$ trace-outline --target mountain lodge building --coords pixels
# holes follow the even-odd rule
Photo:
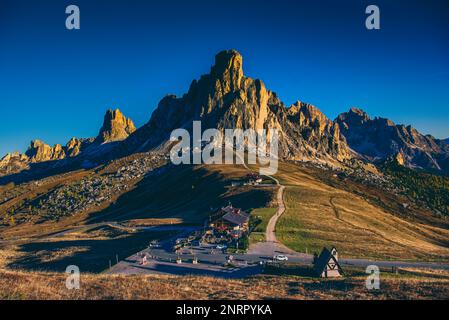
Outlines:
[[[318,258],[314,262],[314,268],[317,275],[322,278],[335,278],[343,276],[343,271],[338,261],[338,250],[334,247],[330,250],[324,247]]]
[[[219,218],[210,223],[210,228],[211,227],[221,232],[227,232],[235,238],[239,238],[243,233],[247,231],[249,227],[249,223],[250,215],[238,208],[234,208],[230,203],[228,206],[220,209],[217,214]]]

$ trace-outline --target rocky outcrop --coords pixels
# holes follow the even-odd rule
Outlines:
[[[80,140],[76,138],[73,138],[69,140],[69,141],[66,145],[66,151],[68,155],[68,156],[73,157],[79,155],[80,151],[81,153],[81,148],[82,144],[81,140]]]
[[[12,161],[27,161],[30,159],[24,154],[22,154],[18,152],[13,152],[15,153],[9,153],[4,156],[0,161],[0,166],[2,166]]]
[[[371,162],[394,158],[403,165],[407,167],[449,171],[449,145],[447,141],[436,139],[428,135],[423,135],[410,126],[396,125],[390,119],[378,118],[371,119],[363,110],[355,108],[338,116],[334,121],[330,120],[318,109],[312,105],[299,101],[290,106],[286,106],[275,93],[269,90],[261,80],[248,77],[243,73],[243,58],[236,50],[229,50],[218,53],[209,73],[192,82],[187,93],[180,97],[168,95],[159,102],[148,123],[137,130],[131,120],[127,118],[118,110],[108,110],[98,136],[94,139],[82,139],[72,138],[64,147],[60,145],[50,146],[38,140],[33,141],[25,155],[15,154],[4,157],[0,162],[0,167],[19,168],[31,163],[76,158],[79,163],[97,163],[136,152],[147,151],[165,144],[168,140],[172,131],[179,128],[191,130],[193,121],[201,121],[202,131],[213,127],[220,130],[231,129],[277,129],[279,134],[279,156],[284,159],[322,161],[329,163],[344,162],[349,164],[361,158]]]
[[[60,144],[57,144],[52,147],[39,140],[35,140],[31,142],[31,143],[28,149],[25,153],[31,163],[40,162],[64,159],[66,157],[65,152]]]
[[[65,152],[68,157],[75,157],[81,154],[87,147],[93,143],[95,139],[93,138],[89,138],[87,139],[83,138],[79,139],[74,137],[68,141],[65,147]]]
[[[9,153],[4,156],[0,161],[0,176],[17,172],[28,168],[29,160],[29,158],[24,154],[22,154],[18,152],[13,152],[15,153]]]
[[[102,143],[106,143],[125,140],[129,135],[136,131],[134,124],[131,119],[127,118],[123,115],[119,109],[113,110],[110,109],[105,113],[103,125],[96,140],[97,142]]]
[[[218,53],[215,58],[215,63],[209,74],[201,76],[199,80],[194,80],[186,94],[179,98],[173,95],[169,95],[162,99],[148,123],[133,134],[125,143],[134,150],[150,149],[168,140],[170,134],[174,129],[181,128],[191,129],[193,121],[201,120],[203,130],[210,128],[225,129],[277,129],[280,137],[280,155],[285,158],[292,159],[313,159],[320,158],[325,159],[344,160],[350,157],[350,151],[340,133],[338,125],[329,120],[316,108],[308,104],[298,103],[288,108],[280,100],[275,93],[267,89],[262,81],[245,76],[243,70],[243,58],[236,50],[229,50]]]
[[[390,157],[395,157],[400,155],[400,161],[404,165],[411,168],[421,168],[429,170],[438,170],[449,171],[448,162],[449,146],[443,142],[429,135],[423,135],[411,126],[397,125],[388,119],[382,118],[377,118],[371,119],[365,111],[353,107],[349,112],[343,113],[338,116],[336,120],[350,147],[366,159],[370,161],[384,160]]]
[[[404,154],[403,156],[402,152],[398,152],[394,158],[395,161],[398,165],[403,166],[405,165]]]
[[[289,132],[295,131],[289,135],[293,137],[299,136],[304,140],[305,144],[303,148],[309,151],[311,157],[315,156],[319,157],[324,154],[328,154],[337,160],[342,161],[351,158],[352,154],[340,132],[339,125],[330,120],[318,109],[310,104],[304,103],[298,101],[288,109],[288,117],[291,123]],[[309,148],[311,146],[316,152],[311,152]],[[295,143],[295,141],[291,141],[290,143]]]
[[[94,138],[86,139],[71,138],[65,146],[61,146],[60,144],[56,144],[52,147],[40,140],[35,140],[31,142],[25,154],[22,154],[18,152],[6,154],[0,161],[0,176],[7,174],[17,173],[30,167],[30,164],[61,160],[69,158],[73,158],[79,155],[90,146],[94,142]]]
[[[0,175],[10,174],[19,172],[24,169],[29,168],[29,164],[61,160],[80,156],[92,146],[97,157],[101,157],[100,150],[107,142],[120,141],[127,138],[130,134],[136,130],[132,121],[128,119],[118,110],[113,111],[109,109],[104,118],[104,123],[97,138],[79,139],[75,137],[69,140],[65,146],[56,143],[53,147],[40,140],[33,140],[25,153],[25,154],[16,153],[8,154],[0,160]],[[90,153],[86,157],[90,158]]]

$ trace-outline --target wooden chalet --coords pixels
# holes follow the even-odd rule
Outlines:
[[[330,250],[324,247],[318,258],[314,262],[314,269],[317,275],[322,278],[335,278],[343,276],[343,271],[338,261],[338,250],[334,247]]]
[[[246,176],[246,184],[255,185],[262,183],[263,180],[261,176],[255,173],[251,173]]]
[[[219,218],[213,221],[210,226],[219,231],[225,231],[230,232],[235,231],[232,233],[236,235],[248,231],[250,215],[238,208],[234,208],[231,204],[226,207],[220,209]],[[240,232],[234,232],[238,230]]]

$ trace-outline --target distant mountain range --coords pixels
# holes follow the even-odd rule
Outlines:
[[[394,124],[391,120],[383,118],[377,118],[371,119],[363,110],[352,108],[349,112],[343,113],[338,116],[336,120],[340,127],[341,131],[350,147],[365,159],[372,161],[383,160],[392,156],[397,156],[405,166],[412,168],[419,168],[449,172],[449,147],[447,143],[442,140],[437,139],[429,135],[423,135],[411,126],[398,125]]]
[[[137,129],[131,120],[127,118],[118,110],[110,110],[106,113],[103,125],[97,137],[88,139],[73,138],[64,147],[58,144],[52,147],[38,140],[33,141],[25,154],[15,153],[6,155],[0,162],[0,174],[5,175],[23,170],[33,163],[64,160],[64,163],[82,163],[88,160],[96,162],[112,157],[150,150],[159,147],[168,141],[171,131],[177,128],[185,128],[191,131],[192,121],[201,120],[203,130],[210,128],[224,129],[231,128],[252,129],[274,128],[279,130],[280,140],[280,156],[285,159],[326,162],[331,163],[348,163],[353,159],[361,159],[371,162],[382,161],[395,156],[407,167],[449,172],[449,140],[440,140],[428,135],[423,135],[410,126],[397,125],[388,119],[380,118],[371,119],[364,111],[354,108],[340,115],[333,121],[328,118],[317,108],[309,104],[299,101],[290,106],[286,106],[275,93],[267,89],[262,81],[245,76],[243,70],[243,58],[236,50],[218,52],[210,72],[193,81],[187,93],[180,97],[168,95],[162,99],[147,124]]]

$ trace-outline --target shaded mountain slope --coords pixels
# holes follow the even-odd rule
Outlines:
[[[343,113],[338,116],[336,120],[350,147],[366,159],[370,161],[385,160],[390,157],[394,157],[399,156],[403,165],[413,168],[420,168],[430,170],[435,170],[448,172],[449,168],[449,146],[444,142],[429,135],[423,135],[411,126],[397,125],[388,119],[382,118],[370,118],[366,112],[356,108],[352,108],[349,112]]]

